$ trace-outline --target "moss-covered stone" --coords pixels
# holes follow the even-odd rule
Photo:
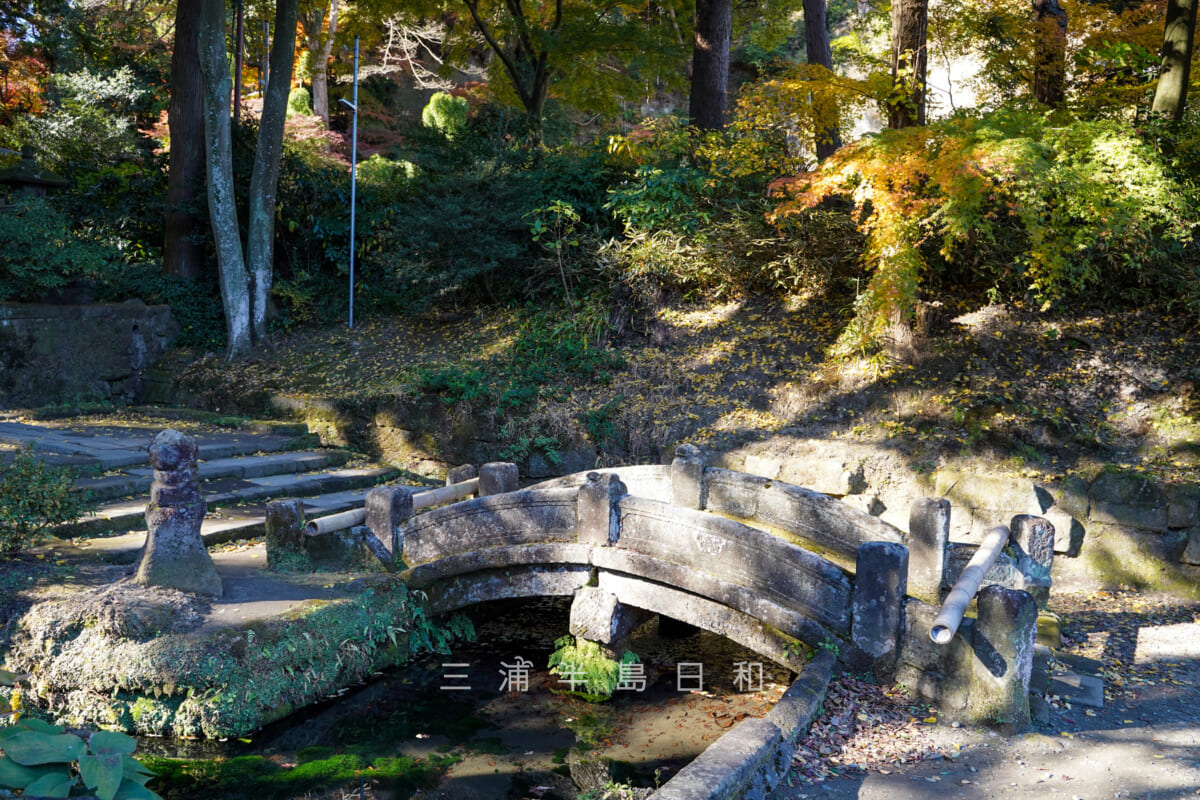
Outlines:
[[[400,581],[382,576],[359,579],[357,595],[344,599],[306,603],[285,616],[235,628],[204,626],[205,601],[171,590],[124,583],[36,605],[19,620],[6,661],[12,668],[33,673],[34,694],[45,709],[67,724],[100,726],[138,733],[219,738],[239,736],[360,680],[378,669],[403,662],[416,650],[445,649],[455,634],[470,635],[469,625],[454,624],[451,631],[428,622],[423,606]]]

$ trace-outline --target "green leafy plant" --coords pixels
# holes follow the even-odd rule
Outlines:
[[[30,797],[64,797],[86,793],[104,800],[157,800],[159,796],[145,787],[146,782],[155,775],[132,756],[136,748],[136,740],[124,734],[110,731],[72,732],[38,719],[26,718],[0,729],[0,789],[18,790]],[[0,698],[0,719],[16,714],[19,703]],[[0,685],[12,686],[26,677],[6,670],[0,670]]]
[[[573,292],[568,279],[567,261],[571,258],[571,251],[579,247],[580,239],[577,231],[580,221],[580,214],[570,203],[555,199],[550,205],[530,211],[526,216],[531,219],[530,230],[533,241],[539,243],[555,262],[561,279],[565,297],[571,306],[572,316],[576,313]]]
[[[76,519],[88,511],[91,507],[86,495],[73,491],[73,476],[68,468],[49,466],[34,456],[32,446],[16,453],[11,463],[0,468],[0,558],[13,555],[19,550],[34,543],[47,527]]]
[[[0,217],[0,301],[29,301],[64,287],[73,280],[100,277],[117,266],[121,262],[120,252],[89,232],[75,230],[68,216],[57,206],[45,198],[23,195],[16,198]]]
[[[289,93],[287,105],[287,113],[289,116],[294,115],[313,115],[310,95],[308,90],[303,87],[293,87]]]
[[[577,695],[591,702],[602,702],[610,698],[619,683],[621,666],[640,662],[640,658],[631,651],[626,651],[618,661],[608,658],[596,643],[566,635],[554,641],[557,649],[549,656],[549,670],[560,677],[560,682],[570,685],[582,684],[586,690],[567,689],[568,693]]]
[[[858,224],[867,241],[862,259],[871,276],[855,303],[855,317],[838,344],[842,354],[874,352],[896,322],[909,323],[923,287],[932,282],[961,285],[984,280],[1015,293],[1028,293],[1046,304],[1108,290],[1115,293],[1163,281],[1163,268],[1188,240],[1193,229],[1194,203],[1188,187],[1173,177],[1162,159],[1124,122],[1082,119],[1056,125],[1042,115],[1005,108],[975,116],[961,116],[927,125],[888,131],[847,146],[825,162],[821,171],[775,186],[782,196],[791,196],[774,211],[775,220],[813,209],[831,197],[848,197],[858,209]],[[1195,298],[1194,284],[1172,287]]]
[[[437,92],[432,96],[422,112],[422,122],[425,126],[439,131],[449,139],[453,139],[465,130],[467,121],[468,103],[464,97],[456,97],[446,92]]]

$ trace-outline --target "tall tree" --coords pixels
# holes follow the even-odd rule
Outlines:
[[[691,85],[689,104],[689,115],[693,126],[702,130],[720,130],[724,128],[727,103],[727,91],[732,33],[732,0],[696,0]]]
[[[807,60],[809,64],[823,67],[832,71],[832,56],[826,17],[826,0],[803,0],[803,8],[805,27]],[[838,127],[818,124],[816,128],[815,149],[818,159],[823,159],[834,153],[841,146]],[[835,109],[816,108],[816,99],[812,98],[815,116],[833,113]]]
[[[476,28],[501,63],[528,117],[535,122],[541,122],[552,76],[551,47],[562,32],[564,21],[564,0],[554,0],[552,8],[535,8],[532,13],[523,4],[521,0],[504,0],[511,25],[511,41],[505,41],[504,35],[488,20],[479,0],[464,0]],[[545,24],[539,24],[539,19],[545,20]]]
[[[309,0],[307,7],[302,9],[300,22],[304,33],[307,50],[307,64],[311,78],[313,111],[328,125],[330,116],[328,86],[328,66],[338,25],[339,0]]]
[[[204,179],[204,96],[200,70],[198,34],[200,9],[200,0],[178,0],[175,21],[175,38],[171,67],[171,96],[168,117],[171,146],[170,150],[164,242],[164,271],[170,275],[192,279],[202,274],[204,267],[204,248],[197,236],[202,227],[203,219],[197,215]]]
[[[1065,97],[1067,28],[1068,22],[1067,12],[1060,6],[1058,0],[1034,0],[1037,42],[1034,58],[1034,95],[1038,101],[1053,108],[1060,106]]]
[[[218,258],[221,288],[228,335],[228,355],[232,358],[247,355],[266,335],[266,309],[273,273],[275,201],[282,148],[283,128],[292,71],[299,0],[277,0],[270,63],[272,76],[265,95],[248,195],[248,223],[245,252],[242,247],[235,202],[230,111],[231,80],[225,42],[225,0],[201,0],[199,41],[204,90],[204,119],[207,159],[209,209]]]
[[[1154,113],[1178,122],[1182,119],[1185,109],[1192,56],[1197,13],[1197,0],[1167,0],[1162,53],[1162,70],[1158,79],[1152,109]]]
[[[927,52],[928,0],[893,0],[891,8],[892,37],[891,58],[892,94],[888,102],[888,126],[894,129],[925,124],[925,101]]]

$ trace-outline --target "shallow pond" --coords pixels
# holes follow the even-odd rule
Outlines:
[[[546,668],[554,643],[568,631],[569,597],[496,602],[466,611],[476,625],[477,641],[458,646],[452,656],[424,656],[354,692],[259,731],[249,742],[210,743],[145,739],[141,752],[194,759],[226,759],[189,772],[161,761],[155,766],[175,769],[177,779],[165,794],[174,797],[246,796],[258,800],[299,795],[337,797],[361,784],[352,796],[466,800],[536,798],[570,800],[610,778],[649,788],[666,781],[741,718],[766,714],[792,678],[787,670],[719,636],[654,619],[635,632],[631,647],[644,664],[645,690],[618,690],[609,702],[593,703],[565,693],[565,683]],[[343,791],[321,794],[337,785]]]

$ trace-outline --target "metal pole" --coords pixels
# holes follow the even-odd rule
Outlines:
[[[998,526],[990,531],[974,555],[965,567],[943,604],[930,629],[930,637],[936,644],[948,644],[953,638],[961,623],[964,613],[980,587],[985,576],[997,559],[1000,553],[1008,543],[1010,536],[1009,528]]]
[[[238,0],[236,15],[236,40],[233,108],[233,121],[235,125],[239,122],[242,90],[242,84],[244,49],[245,42],[244,37],[244,0]]]
[[[355,267],[355,225],[356,195],[357,133],[357,110],[358,88],[359,54],[359,39],[356,35],[355,44],[354,73],[353,82],[353,101],[349,104],[353,111],[352,126],[352,161],[350,215],[349,291],[349,329],[354,328],[354,289]]]

